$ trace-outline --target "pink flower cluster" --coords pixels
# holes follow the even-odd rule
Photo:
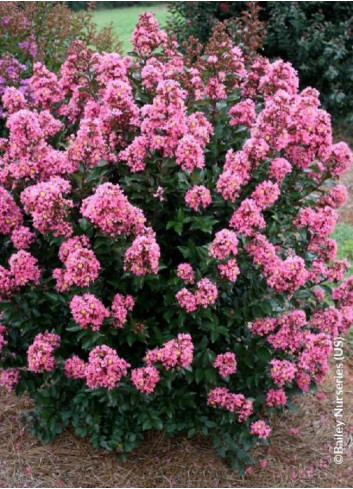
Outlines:
[[[76,355],[73,356],[65,361],[64,369],[66,377],[74,379],[83,379],[85,376],[85,369],[86,365],[85,362]]]
[[[266,225],[265,221],[261,214],[261,210],[254,200],[250,199],[244,199],[238,209],[234,212],[232,216],[229,224],[231,228],[233,228],[238,232],[247,236],[252,236],[257,233],[260,229],[264,228]]]
[[[89,220],[96,226],[102,230],[102,232],[112,237],[123,234],[128,236],[132,233],[137,234],[141,233],[144,229],[146,220],[141,210],[131,205],[119,186],[111,183],[104,183],[98,187],[95,193],[91,196],[83,200],[81,211],[82,215]]]
[[[254,122],[256,117],[255,108],[255,103],[250,99],[246,99],[240,102],[235,105],[228,111],[228,115],[230,115],[231,119],[229,123],[231,126],[238,125],[242,125],[250,127]]]
[[[329,357],[332,351],[332,340],[324,333],[314,334],[310,333],[306,335],[306,340],[304,351],[299,355],[298,364],[299,373],[305,371],[312,374],[317,382],[321,382],[329,368],[329,362],[328,364]],[[310,384],[310,377],[305,383]],[[304,384],[304,390],[306,388]],[[300,380],[302,381],[303,377]]]
[[[0,295],[6,296],[10,295],[17,289],[31,283],[38,285],[41,275],[41,271],[37,264],[37,259],[32,256],[28,251],[21,250],[9,257],[9,270],[0,265]]]
[[[216,387],[208,393],[207,404],[214,408],[220,407],[225,409],[235,414],[239,422],[246,420],[253,412],[253,406],[252,401],[245,398],[243,394],[235,394],[230,392],[227,388],[221,387]]]
[[[16,228],[22,224],[23,217],[21,211],[17,205],[11,194],[4,188],[0,186],[0,234],[9,234]]]
[[[181,289],[176,295],[176,298],[180,306],[185,309],[188,313],[195,312],[200,306],[206,308],[216,302],[218,295],[218,290],[215,284],[208,279],[204,278],[196,283],[197,288],[194,294],[185,288]]]
[[[274,381],[279,387],[283,387],[287,383],[291,382],[294,378],[297,371],[297,367],[291,362],[287,360],[282,360],[274,359],[270,361],[271,368],[272,367],[270,372],[271,376]]]
[[[6,184],[9,178],[16,180],[23,180],[27,181],[38,179],[44,180],[51,176],[62,175],[68,173],[72,173],[75,169],[69,161],[65,152],[53,148],[45,139],[56,134],[62,127],[62,123],[59,121],[47,110],[40,112],[32,111],[26,108],[23,108],[9,115],[6,124],[9,130],[9,137],[2,160],[3,164],[0,174],[0,181]]]
[[[160,374],[157,368],[150,366],[145,366],[147,367],[138,368],[131,370],[131,380],[138,391],[148,394],[151,394],[154,390],[160,379]]]
[[[28,249],[35,239],[35,234],[28,228],[24,226],[19,226],[21,227],[17,227],[12,233],[11,236],[11,240],[16,249],[23,250],[24,250]]]
[[[166,370],[169,370],[173,368],[188,368],[191,364],[193,360],[193,354],[194,348],[190,334],[179,333],[177,339],[173,339],[165,343],[162,348],[156,348],[147,352],[145,358],[147,366],[152,366],[156,363],[161,363]]]
[[[270,389],[267,394],[266,397],[266,402],[267,406],[271,407],[278,406],[285,406],[287,402],[287,397],[284,390],[282,389]]]
[[[261,266],[268,285],[279,292],[286,292],[293,293],[299,288],[305,285],[310,277],[310,272],[306,269],[304,259],[298,256],[290,256],[284,260],[280,259],[276,253],[276,249],[267,239],[264,235],[256,234],[251,242],[245,247],[257,266]]]
[[[160,249],[153,232],[151,232],[145,235],[141,235],[136,237],[131,245],[126,251],[124,257],[124,270],[132,272],[135,276],[142,276],[148,274],[158,274],[160,254]]]
[[[181,87],[180,82],[167,77],[167,70],[162,69],[160,76],[156,75],[157,85],[152,103],[144,106],[141,110],[142,121],[140,126],[141,134],[137,136],[128,147],[119,153],[119,158],[125,161],[132,172],[141,171],[146,167],[146,159],[156,151],[166,157],[175,157],[176,164],[188,173],[192,173],[195,169],[200,169],[204,167],[204,149],[209,140],[213,130],[212,126],[202,112],[196,112],[188,116],[185,101],[187,93]],[[160,64],[154,57],[146,63],[145,72],[153,66]],[[181,67],[177,66],[175,71],[180,71]],[[154,82],[145,80],[149,84]],[[176,55],[176,62],[178,65],[178,59]]]
[[[41,276],[41,271],[37,264],[37,259],[33,257],[30,253],[23,250],[21,250],[11,256],[9,260],[10,271],[10,275],[12,278],[15,287],[20,287],[32,282],[37,285]]]
[[[313,314],[310,320],[310,325],[318,331],[326,334],[333,339],[339,335],[339,333],[343,332],[345,328],[342,325],[343,318],[340,310],[335,308],[331,306],[317,311]]]
[[[301,210],[297,218],[295,219],[294,224],[299,228],[307,227],[313,235],[319,238],[324,238],[333,232],[338,216],[337,212],[330,207],[326,205],[325,207],[315,210],[311,208],[306,208]]]
[[[283,181],[287,174],[290,174],[292,170],[292,166],[291,165],[286,159],[282,158],[275,158],[275,159],[271,161],[269,171],[269,177],[271,178],[280,185]]]
[[[227,259],[230,255],[236,256],[238,252],[238,240],[235,232],[225,229],[224,229],[218,232],[217,232],[213,241],[209,247],[209,255],[219,260]]]
[[[59,257],[65,266],[62,270],[58,268],[53,270],[53,276],[57,282],[56,286],[58,291],[62,292],[67,290],[74,285],[81,287],[88,287],[92,282],[98,278],[100,267],[100,265],[94,253],[90,248],[89,240],[85,237],[74,237],[66,241],[60,246],[59,253]]]
[[[211,194],[209,190],[205,187],[201,185],[196,185],[187,191],[185,197],[185,201],[190,208],[197,212],[201,208],[205,209],[211,204],[212,200]]]
[[[189,263],[183,263],[178,265],[177,270],[177,274],[178,278],[182,279],[186,284],[193,284],[195,280],[195,275],[194,271],[192,267]]]
[[[117,387],[117,383],[125,376],[127,375],[127,370],[131,365],[122,358],[118,356],[115,350],[105,345],[101,345],[96,347],[90,352],[88,362],[85,367],[85,378],[88,387],[94,389],[102,387],[111,390]]]
[[[215,360],[213,364],[214,367],[218,369],[219,373],[222,377],[226,377],[235,373],[237,368],[237,366],[236,357],[234,353],[230,352],[228,352],[221,354],[217,355]]]
[[[20,379],[20,373],[18,369],[14,368],[10,369],[4,369],[0,370],[0,387],[2,387],[9,391],[12,391],[19,381]]]
[[[224,199],[233,202],[238,198],[240,190],[246,185],[250,178],[250,173],[251,165],[247,153],[243,151],[234,152],[233,150],[228,150],[225,160],[223,170],[218,179],[216,187],[218,193],[220,193]]]
[[[140,16],[139,21],[133,33],[131,40],[134,50],[142,56],[149,56],[153,50],[157,48],[161,45],[165,45],[167,39],[167,35],[164,30],[159,29],[159,23],[155,18],[153,14],[146,12]]]
[[[231,259],[227,261],[227,262],[219,264],[218,267],[219,272],[222,279],[229,280],[230,282],[234,282],[236,281],[239,274],[240,274],[240,270],[238,266],[237,262],[235,259]]]
[[[250,431],[252,435],[255,435],[262,439],[267,439],[269,436],[271,432],[271,428],[262,420],[257,420],[259,421],[252,422],[250,427]]]
[[[82,296],[75,295],[70,302],[70,309],[75,322],[85,329],[91,328],[94,331],[98,331],[102,325],[105,319],[109,317],[109,310],[103,305],[101,301],[92,294],[87,293]]]
[[[48,181],[27,187],[21,194],[21,201],[26,212],[32,215],[34,228],[44,234],[52,232],[54,236],[62,236],[69,237],[72,233],[72,225],[66,220],[69,216],[69,209],[73,207],[73,201],[66,199],[62,195],[69,193],[71,189],[70,183],[60,177],[53,177]]]
[[[332,208],[336,209],[340,207],[347,201],[348,197],[348,193],[347,188],[343,185],[337,185],[332,187],[319,199],[318,204],[324,206],[328,206]]]
[[[260,210],[264,210],[275,202],[278,198],[280,194],[280,190],[277,184],[270,181],[264,181],[258,185],[254,191],[251,196],[252,199]]]
[[[4,326],[0,324],[0,354],[1,352],[6,344],[7,344],[7,342],[5,338],[7,333],[5,326]]]
[[[131,295],[122,296],[124,295],[118,293],[114,296],[111,308],[112,310],[112,317],[114,318],[116,327],[121,328],[123,327],[127,320],[128,312],[133,310],[135,302]]]
[[[340,306],[353,306],[353,277],[348,277],[350,278],[345,279],[343,283],[337,288],[333,291],[332,298],[336,301],[337,301]]]
[[[28,367],[29,370],[36,373],[50,372],[55,367],[54,351],[60,344],[60,336],[47,332],[43,334],[37,334],[32,345],[30,345],[27,351]]]

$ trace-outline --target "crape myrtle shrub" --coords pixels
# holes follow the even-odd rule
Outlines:
[[[278,57],[291,62],[299,72],[301,87],[313,86],[320,91],[320,97],[325,108],[337,117],[350,115],[353,96],[353,50],[351,41],[353,29],[353,2],[336,2],[308,1],[290,2],[174,2],[170,4],[171,16],[168,29],[177,34],[179,41],[185,41],[191,35],[206,41],[209,37],[215,24],[220,20],[231,21],[240,17],[243,10],[249,10],[250,5],[255,3],[261,6],[260,19],[265,21],[267,33],[264,43],[264,54],[271,59]]]
[[[77,435],[89,437],[94,446],[125,453],[137,446],[146,430],[159,429],[171,435],[185,430],[190,437],[200,432],[209,436],[219,453],[242,471],[253,462],[247,452],[255,443],[267,443],[274,413],[293,406],[294,395],[313,389],[325,376],[334,337],[345,332],[352,322],[353,278],[343,279],[349,263],[336,259],[336,242],[329,237],[337,218],[336,208],[346,200],[346,190],[336,179],[351,166],[352,154],[345,143],[333,144],[329,114],[319,108],[318,92],[311,87],[299,93],[297,73],[288,63],[257,58],[246,66],[242,54],[219,24],[205,49],[196,43],[182,56],[176,43],[161,30],[152,14],[142,14],[132,38],[134,51],[130,56],[95,53],[76,41],[57,76],[40,63],[35,64],[27,97],[12,86],[3,96],[8,134],[1,141],[0,204],[1,257],[0,278],[1,305],[1,385],[20,394],[27,392],[36,404],[28,419],[31,430],[46,443],[70,424]]]
[[[38,61],[44,62],[49,69],[57,72],[67,55],[67,49],[74,40],[79,39],[98,50],[116,50],[120,47],[110,27],[99,30],[93,21],[92,11],[75,14],[70,11],[64,2],[5,2],[0,2],[0,94],[2,95],[6,86],[11,85],[21,88],[22,92],[26,90],[28,78],[32,75],[33,64]]]

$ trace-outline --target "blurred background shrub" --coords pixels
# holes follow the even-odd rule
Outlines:
[[[43,61],[50,70],[58,70],[66,56],[67,50],[73,40],[79,39],[98,51],[120,51],[121,46],[110,25],[99,30],[93,19],[93,13],[91,9],[75,14],[67,6],[65,2],[5,2],[0,2],[0,74],[5,80],[8,76],[1,60],[12,58],[30,70],[34,61]]]
[[[255,20],[263,23],[263,46],[258,45],[257,51],[271,58],[280,57],[291,62],[299,72],[302,87],[313,86],[321,92],[321,99],[324,107],[336,117],[349,117],[353,100],[353,46],[352,42],[353,24],[353,2],[292,1],[288,2],[171,2],[169,7],[170,15],[168,25],[169,31],[175,33],[180,42],[186,41],[191,34],[202,42],[207,40],[214,25],[219,21],[226,21],[228,25],[233,26],[242,18],[243,24],[243,33],[254,29],[251,9],[260,16]],[[234,36],[240,35],[238,30],[234,28]],[[253,3],[258,5],[254,10]],[[261,7],[260,14],[257,7]]]

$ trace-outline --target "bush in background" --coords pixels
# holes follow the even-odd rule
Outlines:
[[[195,41],[183,56],[150,14],[143,14],[133,35],[134,57],[95,53],[80,42],[74,43],[58,75],[36,62],[26,95],[11,86],[3,93],[7,133],[0,141],[0,231],[1,235],[0,312],[1,385],[20,394],[27,392],[36,404],[29,418],[30,429],[46,443],[70,424],[78,436],[88,436],[95,446],[123,453],[133,450],[148,430],[157,429],[171,435],[184,431],[191,437],[199,433],[209,436],[218,452],[243,473],[252,460],[248,453],[253,444],[268,442],[273,415],[285,408],[292,409],[295,396],[316,388],[326,374],[334,337],[345,332],[353,320],[353,278],[343,279],[349,263],[336,258],[336,242],[329,237],[337,221],[337,209],[346,199],[346,189],[336,182],[353,160],[346,143],[333,144],[329,114],[319,108],[318,92],[310,88],[299,93],[297,74],[290,64],[258,57],[245,63],[242,52],[218,24],[205,48]]]
[[[352,112],[353,96],[353,46],[352,42],[353,30],[353,2],[313,2],[270,2],[270,18],[267,26],[268,34],[265,43],[265,51],[268,56],[275,57],[279,56],[290,61],[299,72],[302,86],[313,86],[320,91],[323,105],[332,113],[337,116],[346,116]]]
[[[326,109],[337,117],[350,115],[353,98],[353,49],[351,40],[353,31],[353,2],[305,2],[251,2],[260,4],[262,8],[260,19],[266,22],[267,35],[264,44],[264,54],[271,59],[278,57],[290,61],[299,72],[302,87],[312,86],[320,90],[322,102]],[[169,23],[169,29],[177,34],[179,40],[186,40],[190,34],[205,42],[209,37],[212,29],[217,21],[229,20],[239,17],[246,6],[245,2],[173,2],[170,7],[172,17]],[[251,20],[247,25],[251,28]]]
[[[31,75],[33,64],[37,61],[43,61],[50,70],[58,71],[67,54],[67,50],[73,41],[79,39],[99,51],[106,51],[119,50],[121,46],[109,26],[99,31],[93,21],[91,11],[74,14],[69,10],[64,2],[0,2],[0,75],[1,79],[0,88],[10,84],[18,85],[21,80]]]

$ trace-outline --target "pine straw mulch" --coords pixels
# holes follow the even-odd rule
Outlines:
[[[340,467],[332,461],[335,422],[333,417],[334,395],[334,374],[332,370],[322,387],[323,394],[318,395],[313,394],[297,400],[298,413],[287,413],[276,420],[269,447],[257,447],[253,453],[257,463],[244,478],[239,477],[235,471],[228,468],[215,454],[211,446],[203,439],[186,440],[183,436],[173,440],[166,439],[160,434],[151,433],[138,450],[130,454],[126,462],[119,461],[114,455],[93,450],[87,441],[75,437],[69,430],[45,447],[23,429],[20,420],[20,412],[29,408],[31,403],[26,399],[17,400],[12,394],[1,394],[0,418],[0,487],[212,487],[353,487],[353,364],[346,366],[345,379],[345,400],[344,411],[346,452],[343,463]],[[264,459],[268,465],[261,469],[260,464]],[[293,427],[298,430],[295,434],[288,431]]]

